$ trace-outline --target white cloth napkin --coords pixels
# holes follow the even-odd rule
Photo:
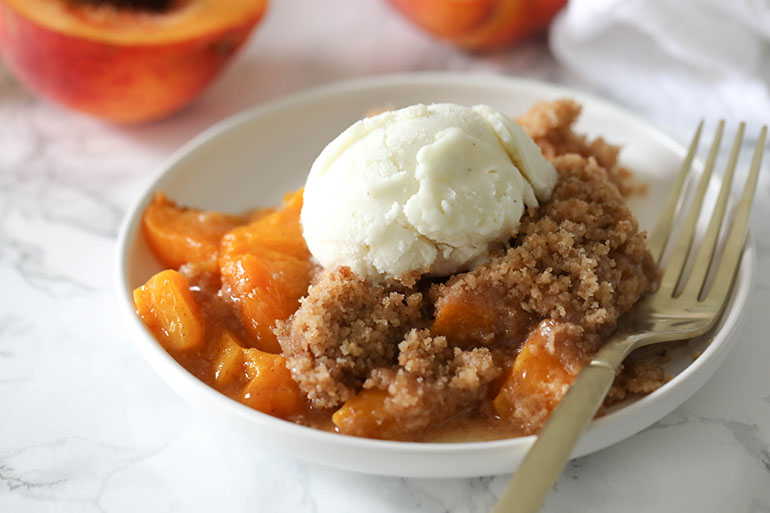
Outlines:
[[[733,121],[744,120],[754,125],[770,123],[770,0],[572,0],[551,27],[550,47],[558,60],[585,80],[619,100],[645,112],[671,129],[685,133],[701,118],[714,120],[724,118]]]

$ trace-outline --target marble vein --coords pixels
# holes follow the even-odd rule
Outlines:
[[[16,476],[15,473],[15,469],[11,466],[0,464],[0,483],[4,483],[8,490],[12,492],[19,488],[26,490],[49,487],[57,485],[66,482],[66,479],[61,479],[53,481],[39,482],[28,481]]]
[[[680,427],[692,423],[707,425],[715,425],[724,428],[745,452],[749,456],[757,461],[768,473],[770,479],[770,444],[763,437],[758,425],[754,423],[722,418],[713,418],[696,415],[679,415],[673,414],[645,429],[646,432]],[[766,396],[764,402],[770,402]],[[580,460],[575,460],[570,464],[574,464]]]
[[[92,505],[96,511],[107,512],[100,504],[101,499],[111,480],[115,475],[158,455],[166,449],[168,442],[151,449],[138,449],[121,446],[81,437],[71,437],[44,444],[30,445],[0,456],[0,491],[4,485],[8,493],[24,496],[38,502],[56,504],[71,502],[75,504],[82,503]],[[93,472],[88,465],[81,466],[81,463],[93,462],[95,458],[102,467],[99,475],[87,474],[82,471]],[[110,455],[109,461],[105,461],[104,455]]]

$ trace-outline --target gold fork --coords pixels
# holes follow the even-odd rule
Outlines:
[[[622,361],[635,349],[656,343],[687,339],[702,335],[714,327],[723,312],[743,252],[746,228],[758,178],[767,131],[767,126],[762,128],[741,199],[737,207],[721,257],[716,261],[715,254],[745,127],[743,122],[739,126],[710,222],[702,240],[691,271],[686,275],[686,264],[691,253],[697,223],[721,143],[724,126],[723,120],[718,127],[692,201],[657,290],[645,296],[628,312],[620,318],[618,331],[600,350],[593,359],[578,375],[540,432],[536,441],[502,494],[492,513],[534,513],[538,511],[562,470],[579,438],[602,404]],[[685,181],[691,169],[703,126],[702,121],[697,129],[679,173],[666,201],[658,222],[648,242],[648,248],[658,266],[671,237],[675,215]],[[710,269],[717,265],[711,285],[706,289]]]

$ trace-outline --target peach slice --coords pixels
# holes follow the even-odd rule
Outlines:
[[[252,345],[267,352],[278,353],[282,350],[272,330],[277,320],[285,320],[297,309],[300,299],[307,291],[310,279],[310,261],[295,258],[291,256],[265,250],[260,256],[249,254],[223,259],[220,268],[223,283],[227,284],[239,310],[242,325],[251,338]]]
[[[239,400],[250,407],[271,415],[282,418],[286,418],[300,414],[305,408],[303,396],[297,384],[292,378],[284,357],[280,355],[268,353],[252,348],[243,350],[245,361],[246,374],[250,381],[244,388]]]
[[[576,351],[576,342],[579,335],[567,325],[560,324],[552,320],[548,319],[543,321],[530,333],[508,374],[502,387],[493,401],[493,408],[500,417],[522,424],[523,431],[528,434],[536,432],[558,403],[582,367],[583,363]]]
[[[498,322],[495,311],[482,301],[467,295],[456,300],[452,297],[442,299],[437,305],[436,317],[431,331],[437,335],[442,335],[446,337],[454,344],[463,347],[471,347],[475,345],[487,345],[493,341]]]
[[[166,349],[173,353],[194,351],[201,348],[205,341],[205,322],[202,313],[194,299],[187,279],[174,270],[165,270],[154,275],[142,286],[134,290],[134,302],[137,314]]]
[[[302,235],[299,217],[302,204],[302,189],[287,196],[284,204],[281,208],[262,216],[250,224],[236,228],[225,235],[220,246],[219,265],[223,283],[227,286],[239,310],[241,321],[254,346],[271,353],[278,353],[281,349],[272,330],[277,320],[285,320],[297,309],[300,298],[306,294],[309,285],[311,268],[310,255]]]
[[[253,222],[235,229],[226,234],[221,241],[221,255],[225,258],[249,253],[253,254],[268,250],[306,260],[310,258],[310,254],[303,237],[300,222],[300,213],[302,206],[302,189],[287,195],[281,208],[257,217]]]
[[[214,374],[213,376],[215,384],[221,389],[238,382],[238,380],[245,376],[244,371],[244,361],[243,347],[231,332],[224,330],[216,340],[215,345],[215,355],[213,361]]]
[[[264,352],[254,348],[245,348],[232,332],[224,330],[215,341],[213,363],[213,383],[219,390],[253,408],[268,414],[283,418],[294,416],[305,411],[305,403],[302,393],[286,367],[286,362],[283,356]]]
[[[387,413],[385,407],[385,401],[389,397],[387,391],[376,389],[365,389],[349,399],[333,414],[332,421],[342,433],[355,436],[372,437],[387,439],[396,437],[399,433],[397,419]]]
[[[477,290],[456,287],[449,285],[435,302],[435,318],[431,331],[435,334],[445,336],[454,345],[469,347],[480,345],[489,345],[496,341],[518,342],[522,339],[531,321],[530,316],[521,309],[507,301],[503,290],[490,290],[480,294]]]
[[[183,107],[195,98],[242,45],[265,11],[267,0],[68,0],[2,0],[0,4],[0,49],[9,70],[23,83],[39,94],[74,109],[116,122],[133,123],[157,119]]]
[[[245,221],[242,217],[181,207],[169,200],[161,193],[156,193],[151,204],[146,207],[142,216],[142,226],[148,243],[156,256],[164,266],[176,269],[186,263],[200,263],[217,260],[219,245],[223,235]]]

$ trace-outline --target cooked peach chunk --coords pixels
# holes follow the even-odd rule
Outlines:
[[[473,289],[465,289],[451,285],[443,289],[435,304],[435,318],[431,331],[435,334],[445,336],[452,344],[467,347],[490,344],[498,340],[517,341],[523,338],[522,334],[530,323],[530,317],[519,308],[509,305],[504,295],[504,291],[495,289],[478,291]]]
[[[378,389],[365,389],[346,401],[332,416],[332,421],[342,433],[358,436],[376,436],[382,438],[390,438],[398,432],[396,419],[386,411],[385,404],[388,395],[386,391]]]
[[[579,334],[572,325],[560,324],[550,319],[541,322],[529,335],[514,363],[501,389],[493,402],[493,406],[498,416],[520,423],[526,433],[535,432],[546,419],[565,393],[582,366],[581,362],[572,349]]]
[[[221,238],[226,233],[247,220],[239,216],[182,207],[167,198],[161,193],[156,193],[151,204],[145,209],[142,219],[142,226],[148,242],[155,255],[165,266],[176,269],[186,263],[200,263],[216,259]]]
[[[154,275],[142,286],[134,290],[134,302],[137,314],[167,350],[174,352],[186,352],[199,349],[204,342],[205,330],[204,317],[193,297],[187,279],[174,270],[165,270]]]
[[[303,237],[300,221],[300,213],[302,205],[302,189],[294,193],[288,195],[282,208],[257,217],[255,221],[232,230],[223,237],[221,242],[220,253],[223,257],[230,257],[245,254],[256,254],[267,250],[289,255],[301,259],[308,259],[310,254]]]
[[[298,308],[299,300],[307,291],[310,278],[310,264],[308,260],[302,260],[275,252],[265,250],[261,255],[245,254],[237,257],[221,259],[221,269],[222,281],[229,287],[231,295],[236,301],[242,324],[249,335],[254,346],[264,351],[278,353],[282,350],[272,330],[277,320],[285,320]]]
[[[446,299],[437,305],[436,317],[431,331],[437,335],[446,336],[453,344],[468,347],[479,344],[489,344],[493,339],[495,331],[496,321],[493,315],[493,311],[481,303],[467,300],[456,300],[441,298]]]
[[[280,347],[272,330],[276,321],[286,319],[297,309],[299,299],[306,294],[309,283],[311,266],[309,252],[302,236],[299,216],[302,204],[302,189],[287,196],[282,208],[270,212],[247,225],[234,229],[224,236],[221,243],[219,264],[223,283],[227,286],[236,302],[242,324],[249,335],[251,344],[264,351],[280,353]]]
[[[273,354],[253,348],[243,350],[245,369],[246,375],[250,380],[241,393],[240,399],[244,404],[263,412],[277,417],[286,418],[297,415],[304,411],[304,400],[301,392],[286,366],[285,358],[281,355]]]
[[[214,373],[214,381],[220,387],[225,387],[236,382],[244,376],[244,349],[233,334],[225,329],[219,336],[215,344],[215,355],[213,363]]]

